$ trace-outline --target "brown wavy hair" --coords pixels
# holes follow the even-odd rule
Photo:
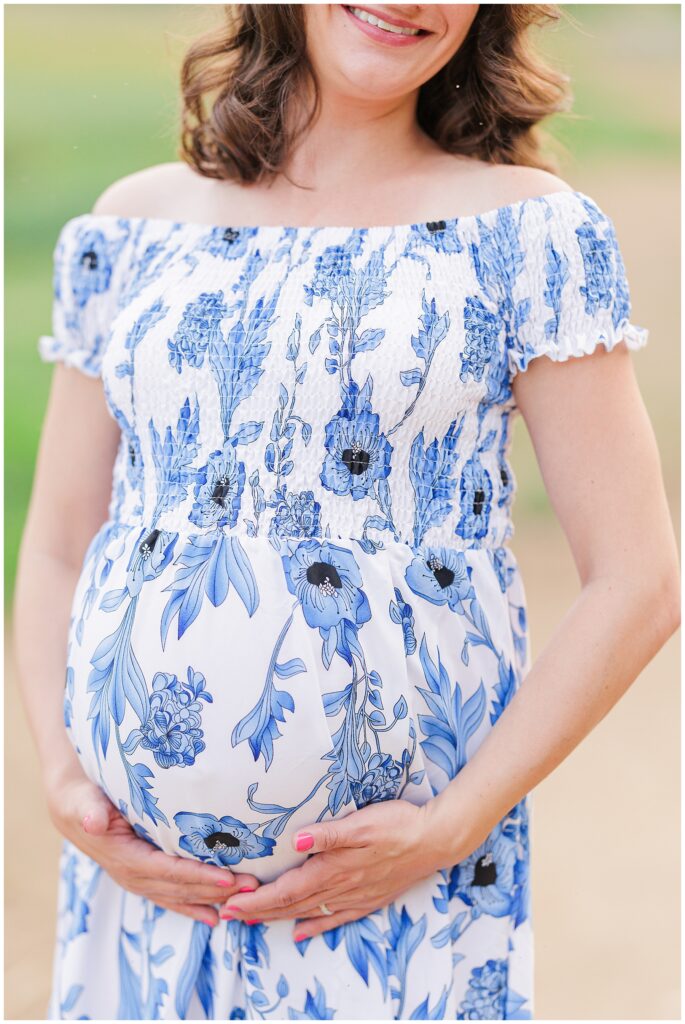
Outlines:
[[[310,125],[320,109],[315,74],[307,55],[304,4],[225,4],[223,24],[194,40],[183,58],[181,73],[183,113],[179,156],[206,177],[237,180],[244,183],[260,181],[280,171],[295,139]],[[539,127],[540,120],[554,113],[568,111],[570,104],[569,77],[545,62],[536,52],[530,36],[531,28],[569,17],[555,4],[481,4],[463,44],[445,66],[419,88],[417,118],[422,129],[446,151],[494,163],[527,165],[557,172],[556,160],[543,153],[543,144],[549,137]],[[306,119],[295,130],[285,120],[290,99],[310,84],[314,101]]]

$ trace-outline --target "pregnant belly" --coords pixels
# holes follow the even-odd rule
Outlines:
[[[133,530],[111,567],[106,586],[92,592],[105,553],[83,571],[74,598],[65,701],[67,729],[87,774],[100,785],[138,832],[166,852],[252,873],[267,882],[305,858],[292,849],[291,834],[313,822],[344,816],[369,803],[389,799],[428,800],[459,767],[459,735],[450,738],[447,723],[432,743],[446,749],[435,761],[424,757],[425,736],[419,729],[419,713],[437,707],[438,695],[426,704],[427,671],[440,671],[434,636],[444,629],[445,655],[459,667],[463,687],[482,687],[480,666],[468,666],[459,658],[466,629],[448,603],[416,597],[413,611],[401,599],[413,553],[400,544],[369,556],[349,542],[292,542],[288,553],[275,550],[267,540],[241,538],[239,548],[223,535],[194,544],[181,536],[169,555],[170,539],[159,533],[150,544],[158,562],[138,567],[141,537]],[[484,707],[470,744],[473,750],[490,725]],[[484,554],[476,560],[487,586],[498,586]],[[511,642],[508,621],[501,620],[491,644]],[[424,659],[420,661],[416,640],[427,636]]]

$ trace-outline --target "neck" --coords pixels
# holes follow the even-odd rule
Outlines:
[[[318,192],[348,188],[351,177],[357,182],[357,191],[367,186],[378,188],[379,181],[389,183],[406,177],[436,145],[422,131],[416,121],[417,91],[382,105],[375,105],[329,91],[321,95],[319,112],[315,120],[296,142],[283,169],[284,175],[297,185]]]

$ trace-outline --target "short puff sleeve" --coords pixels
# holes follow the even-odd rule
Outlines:
[[[610,352],[622,339],[631,350],[643,347],[648,339],[648,329],[631,323],[631,300],[625,269],[613,222],[589,196],[577,191],[562,191],[525,201],[518,236],[518,244],[511,260],[509,305],[513,328],[508,333],[508,362],[511,377],[527,368],[531,360],[544,355],[556,361],[566,361],[569,357],[590,354],[600,343]]]
[[[93,378],[101,375],[102,358],[107,342],[110,326],[119,304],[128,262],[127,256],[129,235],[125,221],[111,215],[83,214],[67,221],[62,228],[53,251],[53,284],[52,333],[39,336],[38,351],[43,361],[61,361]]]

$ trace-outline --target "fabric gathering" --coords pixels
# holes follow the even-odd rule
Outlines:
[[[629,289],[613,222],[589,195],[571,189],[526,199],[476,215],[393,226],[356,227],[216,226],[165,219],[85,213],[66,221],[55,244],[52,333],[39,338],[39,355],[101,380],[108,409],[121,431],[106,519],[89,544],[71,604],[64,696],[64,724],[86,774],[100,786],[141,838],[166,852],[271,879],[306,860],[288,841],[295,830],[386,800],[429,801],[455,778],[495,725],[532,665],[525,590],[511,541],[516,480],[511,464],[512,427],[518,413],[512,382],[542,355],[559,362],[617,346],[644,347],[649,331],[632,323]],[[124,890],[72,843],[63,841],[50,1019],[532,1019],[534,958],[529,794],[511,809],[472,856],[421,881],[390,906],[296,944],[290,921],[205,925]]]

